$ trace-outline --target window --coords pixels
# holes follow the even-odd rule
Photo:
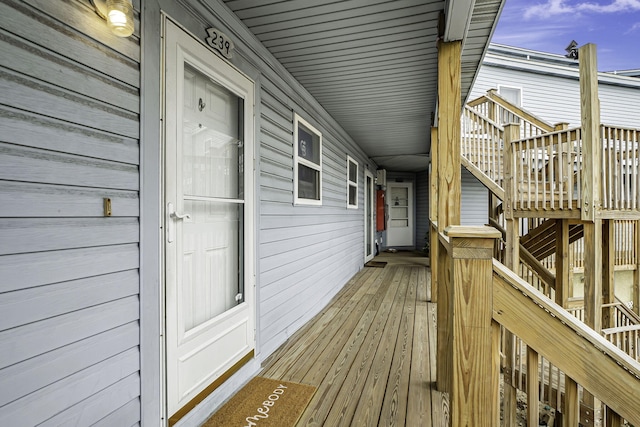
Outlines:
[[[502,97],[512,104],[516,106],[522,106],[522,90],[521,88],[505,86],[498,86],[498,92],[500,95]]]
[[[347,208],[352,209],[358,209],[358,163],[354,159],[347,155]]]
[[[294,120],[294,204],[299,205],[322,205],[322,134],[316,129],[296,114]]]

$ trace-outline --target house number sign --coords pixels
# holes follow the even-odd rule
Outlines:
[[[206,42],[209,46],[213,48],[222,54],[226,58],[231,59],[234,47],[234,43],[227,35],[215,28],[209,28],[206,30],[209,36],[206,38]]]

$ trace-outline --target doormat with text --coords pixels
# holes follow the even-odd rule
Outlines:
[[[263,377],[255,377],[239,391],[206,422],[202,427],[291,427],[295,425],[309,403],[316,390],[313,386],[271,379]]]

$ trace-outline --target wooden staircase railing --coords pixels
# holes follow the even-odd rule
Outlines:
[[[538,370],[538,362],[542,356],[559,369],[557,391],[564,394],[565,408],[558,408],[564,412],[569,412],[566,407],[573,407],[574,412],[579,407],[578,394],[567,389],[568,378],[581,385],[598,399],[630,422],[640,424],[640,395],[634,392],[640,387],[640,363],[618,348],[518,277],[515,273],[496,261],[493,262],[493,305],[494,319],[525,342],[528,346],[527,363],[536,365],[525,367],[528,371],[526,388],[537,398],[540,385]],[[560,387],[560,371],[565,380],[564,387]],[[577,425],[577,423],[570,423],[566,425]]]
[[[556,399],[565,426],[577,426],[580,420],[580,407],[589,408],[589,395],[604,403],[615,417],[619,416],[634,424],[640,424],[640,395],[634,391],[640,389],[640,364],[628,355],[528,284],[505,266],[492,258],[493,246],[500,233],[491,227],[448,226],[438,237],[438,334],[443,340],[438,357],[445,360],[438,364],[438,390],[449,392],[452,426],[498,426],[498,412],[497,408],[501,351],[501,326],[527,344],[526,356],[519,369],[526,372],[527,412],[528,425],[539,425],[539,400]]]

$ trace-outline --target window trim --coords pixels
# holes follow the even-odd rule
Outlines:
[[[294,185],[293,192],[294,198],[293,205],[301,205],[322,206],[322,174],[323,140],[322,133],[315,127],[301,117],[296,113],[294,113],[294,125],[293,146],[294,150],[293,165],[293,181]],[[309,160],[299,157],[298,148],[298,132],[300,123],[319,138],[319,165]],[[300,198],[298,195],[299,165],[305,166],[318,171],[319,199],[314,199]]]
[[[498,93],[498,95],[503,96],[502,92],[501,94],[502,89],[506,89],[517,90],[519,93],[519,98],[520,103],[519,103],[518,107],[523,107],[524,103],[523,96],[523,88],[518,86],[504,85],[497,85]]]
[[[346,171],[346,193],[347,209],[358,209],[358,197],[359,175],[359,163],[353,158],[347,154]],[[356,197],[355,204],[351,204],[349,198],[349,191],[351,187],[355,187]],[[350,163],[355,164],[356,170],[356,181],[351,181],[350,176]]]

